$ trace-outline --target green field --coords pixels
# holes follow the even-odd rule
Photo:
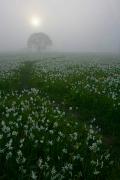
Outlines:
[[[1,54],[0,57],[0,180],[83,180],[120,180],[120,56],[108,54],[88,54],[58,53],[45,54]]]

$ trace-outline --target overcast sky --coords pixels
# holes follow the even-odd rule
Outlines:
[[[26,42],[30,34],[37,32],[44,32],[48,34],[52,39],[56,50],[73,51],[108,51],[115,52],[120,50],[120,0],[0,0],[0,51],[7,50],[14,50],[24,48],[26,47]],[[34,15],[41,19],[42,23],[39,27],[35,27],[30,24],[31,19]]]

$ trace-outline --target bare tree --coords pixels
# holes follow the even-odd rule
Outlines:
[[[29,49],[33,49],[38,51],[43,50],[52,45],[52,42],[48,35],[47,35],[43,33],[36,33],[32,34],[29,38],[27,42],[27,45]]]

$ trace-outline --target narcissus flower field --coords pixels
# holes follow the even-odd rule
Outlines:
[[[46,55],[48,54],[35,55],[37,56],[21,55],[11,56],[9,57],[5,55],[0,57],[0,180],[42,180],[89,180],[109,180],[114,179],[116,180],[120,178],[120,165],[119,161],[120,143],[120,66],[118,57],[101,56],[93,55],[90,56],[86,55],[56,54]]]

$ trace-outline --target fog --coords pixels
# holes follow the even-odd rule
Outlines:
[[[26,48],[26,43],[28,38],[32,33],[39,32],[44,32],[49,35],[53,42],[52,50],[59,51],[64,51],[87,52],[120,52],[120,13],[119,9],[120,5],[120,0],[0,0],[0,51],[6,51],[21,50]],[[35,27],[30,24],[30,18],[35,15],[40,18],[42,22],[40,26]]]

